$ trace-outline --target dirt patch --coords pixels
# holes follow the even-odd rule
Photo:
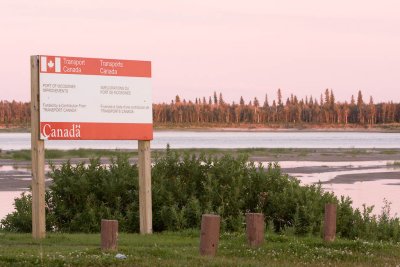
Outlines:
[[[380,180],[389,180],[393,179],[396,180],[400,180],[400,172],[378,172],[377,173],[373,173],[351,174],[339,175],[334,178],[321,184],[352,184],[356,182],[364,182]],[[400,185],[400,184],[390,184],[393,185]]]

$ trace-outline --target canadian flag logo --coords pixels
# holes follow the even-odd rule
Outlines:
[[[60,57],[48,56],[41,56],[40,65],[41,72],[55,73],[60,72],[61,72],[61,59]]]

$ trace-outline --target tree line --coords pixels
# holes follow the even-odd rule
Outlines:
[[[221,92],[218,96],[215,91],[212,97],[204,98],[196,98],[194,102],[192,101],[181,100],[178,95],[169,103],[153,104],[153,119],[156,124],[188,125],[228,125],[251,124],[257,125],[296,124],[333,124],[342,125],[352,124],[369,125],[393,123],[400,123],[400,103],[388,102],[374,103],[372,95],[367,102],[363,99],[362,91],[358,91],[357,99],[352,95],[349,102],[340,102],[336,101],[333,91],[328,89],[318,99],[311,96],[304,99],[300,99],[293,94],[284,101],[282,98],[282,92],[278,88],[277,95],[277,99],[270,104],[267,93],[262,104],[256,97],[247,103],[242,96],[238,102],[226,103]]]
[[[30,102],[26,102],[8,101],[0,101],[0,125],[6,127],[12,126],[29,127],[30,125],[31,113],[30,106]]]
[[[388,102],[374,103],[372,96],[365,102],[361,91],[359,91],[356,99],[353,95],[348,103],[336,101],[333,91],[328,89],[318,99],[311,96],[300,99],[293,94],[284,101],[282,97],[282,92],[278,88],[277,97],[271,104],[266,93],[263,104],[256,97],[246,103],[242,96],[238,103],[234,102],[230,103],[225,102],[222,94],[214,92],[213,96],[197,98],[193,101],[182,99],[177,95],[170,103],[163,103],[153,104],[153,119],[155,126],[160,125],[182,126],[186,125],[199,126],[233,126],[243,124],[248,124],[264,126],[273,125],[305,124],[320,125],[324,124],[345,125],[351,124],[362,125],[400,123],[400,103]],[[4,127],[16,126],[29,127],[30,123],[30,102],[0,101],[0,125]]]

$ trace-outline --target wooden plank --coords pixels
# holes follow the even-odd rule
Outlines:
[[[45,173],[44,169],[45,161],[44,141],[39,139],[40,135],[39,118],[40,103],[39,102],[39,56],[31,56],[31,142],[32,164],[32,235],[34,239],[39,239],[44,238],[46,234],[45,221]]]
[[[150,145],[150,141],[138,141],[139,173],[139,201],[140,223],[140,234],[152,234],[152,203],[151,180],[151,160]]]

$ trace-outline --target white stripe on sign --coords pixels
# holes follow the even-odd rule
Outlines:
[[[55,72],[61,72],[61,61],[60,57],[55,57]]]
[[[41,71],[43,72],[47,72],[47,57],[43,56],[41,56]]]

